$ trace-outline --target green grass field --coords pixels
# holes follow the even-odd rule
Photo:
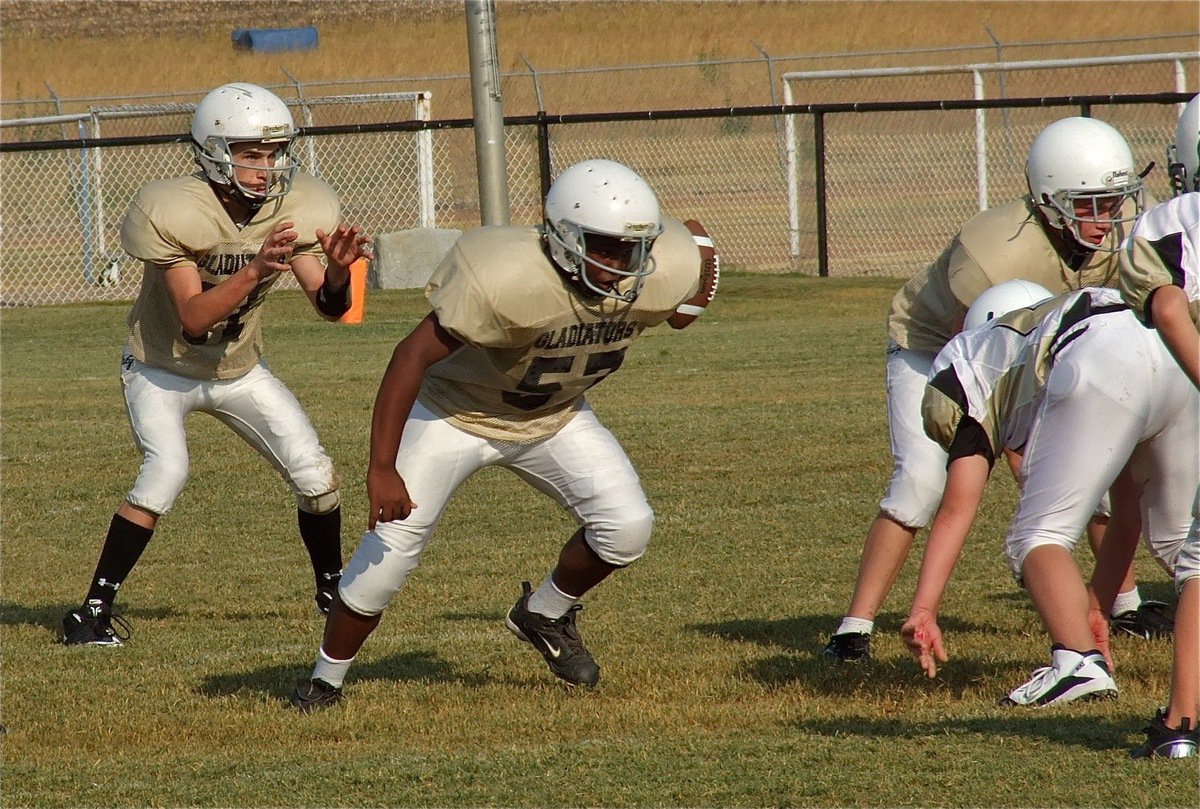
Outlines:
[[[589,595],[579,626],[605,671],[599,690],[576,694],[557,684],[537,655],[506,632],[502,621],[522,579],[541,580],[573,526],[552,504],[500,469],[481,473],[459,490],[426,556],[351,669],[343,707],[319,715],[298,716],[284,706],[293,680],[310,670],[321,631],[290,495],[266,464],[212,419],[192,417],[192,478],[117,600],[135,633],[122,649],[66,648],[55,643],[60,617],[83,597],[109,518],[138,468],[116,380],[127,304],[6,310],[0,323],[3,435],[2,647],[3,797],[4,806],[1122,806],[1196,806],[1197,769],[1193,762],[1128,760],[1143,723],[1167,696],[1171,645],[1115,639],[1120,700],[1031,711],[998,708],[994,701],[1047,659],[1047,642],[1034,610],[1007,573],[1000,548],[1015,489],[1007,473],[997,474],[942,611],[951,659],[935,682],[924,679],[898,639],[918,565],[912,558],[878,622],[875,662],[863,667],[829,667],[817,655],[848,601],[863,537],[890,469],[883,403],[883,316],[897,280],[730,276],[712,310],[688,332],[654,329],[637,344],[621,371],[592,392],[593,407],[629,450],[659,516],[650,552]],[[365,525],[364,473],[372,398],[391,348],[426,311],[419,292],[373,292],[359,327],[319,322],[298,293],[278,292],[268,304],[267,359],[303,402],[343,474],[347,556]],[[1139,550],[1143,596],[1173,600],[1169,579]]]

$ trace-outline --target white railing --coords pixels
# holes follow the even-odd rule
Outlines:
[[[865,100],[860,87],[874,79],[904,79],[924,80],[934,76],[962,76],[971,80],[971,98],[979,102],[987,98],[987,77],[991,74],[999,76],[1037,71],[1090,69],[1096,72],[1098,86],[1108,86],[1104,71],[1120,70],[1135,65],[1167,65],[1170,69],[1170,81],[1176,92],[1188,92],[1186,63],[1192,65],[1194,75],[1200,52],[1183,52],[1053,60],[1018,61],[971,64],[836,70],[796,71],[783,74],[784,102],[787,106],[803,102],[800,88],[817,83],[853,82],[858,89],[855,98]],[[785,143],[788,184],[789,239],[793,257],[800,254],[800,215],[802,186],[799,157],[802,151],[794,114],[785,118]],[[987,110],[980,107],[974,111],[975,127],[975,162],[976,198],[979,211],[986,209],[990,203],[988,171]],[[941,85],[942,97],[949,97],[946,88]],[[1166,82],[1159,82],[1157,86],[1160,92]],[[1060,95],[1054,91],[1044,95]]]

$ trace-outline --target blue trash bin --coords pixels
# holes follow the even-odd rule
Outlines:
[[[318,32],[314,26],[279,29],[235,29],[232,33],[233,44],[236,49],[262,53],[315,49],[318,45]]]

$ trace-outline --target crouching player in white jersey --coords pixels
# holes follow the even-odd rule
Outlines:
[[[1106,647],[1106,625],[1099,613],[1089,613],[1089,595],[1071,553],[1077,538],[1099,502],[1120,477],[1124,484],[1114,489],[1112,528],[1122,527],[1135,539],[1141,526],[1153,557],[1173,572],[1190,523],[1189,511],[1197,480],[1198,402],[1184,376],[1160,342],[1137,321],[1115,290],[1088,289],[1001,317],[988,327],[959,335],[939,356],[926,393],[925,417],[930,436],[949,447],[951,484],[930,536],[911,612],[901,631],[907,644],[930,677],[937,672],[935,660],[947,661],[935,615],[978,502],[954,492],[981,488],[995,446],[1024,447],[1019,476],[1022,491],[1006,541],[1006,555],[1015,576],[1028,590],[1052,640],[1052,662],[1002,700],[1006,704],[1039,705],[1117,695]],[[1096,572],[1120,580],[1119,561],[1100,559]],[[1140,508],[1141,518],[1127,516]],[[1117,491],[1133,495],[1117,499]]]
[[[1168,168],[1176,194],[1173,199],[1155,207],[1140,218],[1121,254],[1120,280],[1122,294],[1140,319],[1154,328],[1194,386],[1200,389],[1200,334],[1196,324],[1200,317],[1200,95],[1187,104],[1178,122]],[[1157,712],[1145,730],[1148,740],[1132,752],[1135,757],[1194,757],[1200,744],[1200,541],[1200,491],[1196,492],[1191,529],[1173,572],[1178,595],[1173,668],[1168,706]],[[1094,583],[1099,609],[1112,601],[1113,582]],[[1110,548],[1107,536],[1101,553],[1119,552],[1115,565],[1133,553],[1131,546]],[[1192,453],[1200,452],[1194,443]]]
[[[134,441],[143,458],[138,478],[113,517],[84,604],[63,618],[65,644],[120,645],[129,625],[117,615],[120,634],[114,629],[112,609],[116,594],[150,540],[159,518],[170,509],[186,483],[189,462],[184,419],[196,410],[214,415],[261,454],[285,480],[297,497],[299,530],[314,570],[317,606],[327,612],[341,567],[339,491],[335,469],[298,401],[262,362],[261,303],[283,273],[292,273],[320,315],[334,321],[348,309],[349,266],[362,256],[367,237],[340,223],[340,205],[330,187],[295,168],[290,148],[297,131],[287,107],[278,97],[258,85],[240,83],[218,86],[197,105],[191,128],[193,153],[201,170],[187,176],[144,185],[130,205],[121,228],[122,247],[144,264],[142,285],[128,318],[130,333],[121,364],[121,381]]]
[[[657,197],[643,179],[623,164],[590,159],[562,171],[546,195],[544,227],[483,227],[464,234],[434,272],[425,290],[433,311],[396,347],[380,386],[373,413],[368,473],[369,528],[345,569],[311,677],[299,680],[290,702],[302,712],[338,703],[350,664],[419,560],[451,495],[472,473],[489,466],[506,467],[567,510],[580,526],[560,552],[556,566],[535,590],[527,581],[505,621],[509,630],[539,651],[554,674],[572,685],[595,686],[601,670],[580,637],[576,622],[580,598],[614,571],[639,559],[649,542],[654,515],[626,453],[589,407],[584,391],[619,369],[629,348],[645,329],[666,321],[678,328],[677,314],[690,321],[715,291],[716,275],[710,241],[699,226],[662,217]]]
[[[946,453],[921,429],[921,401],[929,370],[936,355],[959,330],[968,307],[987,289],[1011,279],[1026,279],[1057,294],[1089,286],[1117,286],[1116,250],[1143,203],[1143,186],[1127,142],[1116,129],[1097,119],[1071,117],[1049,124],[1031,144],[1025,171],[1029,195],[983,212],[966,221],[938,258],[896,293],[887,318],[888,340],[886,371],[888,423],[894,465],[891,480],[867,534],[849,607],[822,652],[827,659],[848,662],[868,659],[875,619],[903,565],[919,529],[930,524],[945,487]],[[1169,634],[1171,625],[1152,604],[1143,605],[1131,571],[1114,610],[1114,627],[1146,638]],[[1097,543],[1103,526],[1097,522],[1089,537]]]

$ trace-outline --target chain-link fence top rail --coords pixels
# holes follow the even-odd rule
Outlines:
[[[624,162],[642,171],[659,195],[668,214],[702,220],[718,240],[727,267],[756,272],[817,272],[817,226],[813,115],[763,115],[685,120],[595,121],[550,127],[553,170],[599,155]],[[832,275],[910,275],[934,258],[959,225],[978,210],[976,113],[966,108],[913,111],[885,110],[826,115],[824,144],[829,271]],[[140,266],[120,250],[118,232],[127,203],[143,183],[192,171],[191,153],[185,142],[131,144],[1,152],[0,161],[0,304],[19,305],[133,298],[140,280]],[[446,128],[437,94],[422,92],[396,98],[382,93],[289,99],[300,121],[317,127],[415,119],[414,98],[439,104],[429,131],[359,131],[301,136],[295,147],[303,163],[339,191],[347,219],[375,234],[417,227],[471,228],[480,222],[473,136],[469,128]],[[1078,106],[988,109],[984,114],[990,199],[993,205],[1024,193],[1023,157],[1036,132],[1055,119],[1080,113]],[[1054,90],[1039,96],[1176,90],[1175,59],[1141,65],[1063,67],[1036,73],[1044,82],[1009,77],[1014,86]],[[1096,106],[1091,113],[1121,129],[1140,164],[1159,163],[1147,182],[1157,199],[1168,197],[1163,150],[1174,131],[1177,107],[1163,102]],[[512,222],[528,225],[541,219],[536,127],[510,125],[505,132]],[[107,138],[150,132],[158,134],[186,132],[191,106],[163,104],[154,114],[126,115],[134,108],[98,109],[66,137],[85,135],[94,118]],[[839,79],[811,93],[840,101],[861,96],[929,95],[926,80],[951,99],[968,99],[971,94],[937,76],[887,77],[872,89]],[[795,123],[796,159],[789,169],[785,122]],[[58,139],[62,122],[34,126]],[[1184,63],[1194,76],[1199,55],[1190,53]],[[794,192],[797,227],[790,221],[789,194]]]
[[[782,103],[781,76],[790,72],[912,67],[990,62],[1068,59],[1197,50],[1200,46],[1200,31],[1114,39],[1091,39],[980,44],[954,47],[785,55],[766,54],[753,42],[723,42],[723,50],[758,54],[757,58],[712,58],[700,53],[698,60],[674,63],[553,69],[523,60],[526,69],[502,73],[502,91],[506,115],[531,115],[544,108],[562,114],[624,110],[755,106]],[[271,89],[284,99],[408,91],[417,88],[433,92],[439,119],[471,118],[470,74],[388,77],[334,81],[308,81],[296,71],[283,66],[277,84],[269,76],[245,77]],[[193,92],[96,98],[62,98],[51,92],[48,98],[0,99],[0,120],[90,112],[93,107],[196,103],[210,88],[197,88]],[[930,97],[913,84],[911,97],[901,88],[866,83],[840,85],[838,101],[913,100]],[[1043,87],[1033,93],[1008,91],[1008,96],[1148,92],[1153,90],[1123,86]],[[58,132],[26,138],[40,140],[75,136]],[[17,137],[17,132],[0,132],[2,139]],[[1003,92],[988,97],[1004,97]]]

